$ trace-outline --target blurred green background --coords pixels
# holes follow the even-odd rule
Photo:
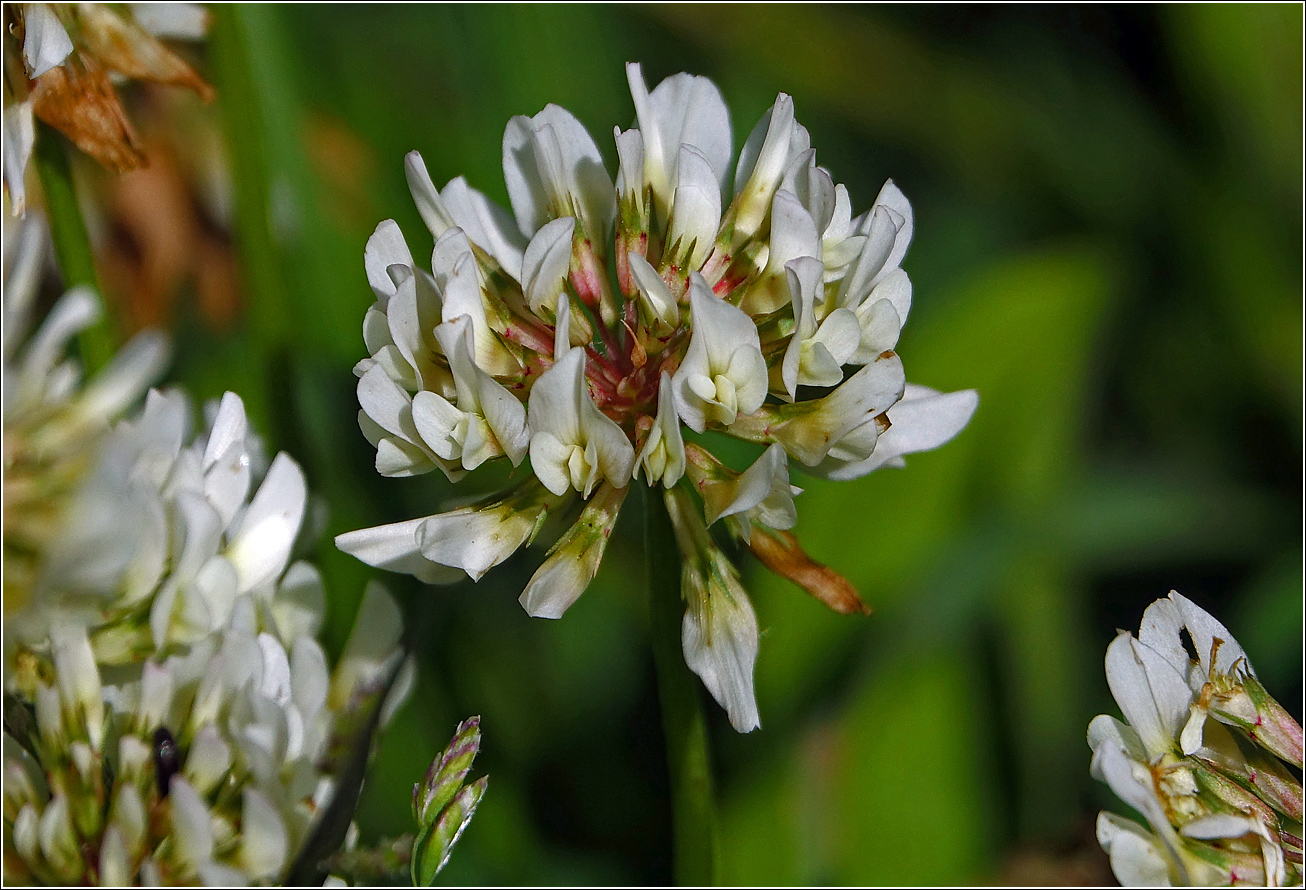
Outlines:
[[[173,377],[204,398],[237,389],[273,446],[291,451],[328,507],[316,553],[331,590],[330,646],[340,649],[370,570],[333,550],[333,533],[436,512],[449,500],[502,483],[493,471],[476,473],[455,492],[442,478],[380,479],[357,424],[352,365],[364,356],[360,323],[372,299],[362,268],[363,243],[379,220],[397,218],[420,260],[431,244],[405,188],[402,155],[419,148],[438,184],[458,174],[506,205],[499,145],[507,118],[558,102],[586,123],[616,170],[611,128],[634,121],[622,63],[640,60],[650,85],[682,69],[714,78],[732,108],[736,148],[780,90],[791,93],[822,164],[847,185],[859,213],[891,175],[915,205],[916,236],[905,265],[915,285],[915,307],[899,346],[910,380],[945,390],[977,387],[982,403],[971,425],[948,447],[850,484],[801,478],[798,532],[810,554],[847,574],[877,614],[843,618],[752,564],[746,577],[764,633],[756,672],[763,730],[740,737],[708,700],[722,815],[722,881],[733,883],[1097,883],[1111,878],[1091,833],[1096,810],[1123,807],[1089,779],[1085,728],[1094,714],[1113,711],[1101,659],[1117,628],[1136,629],[1144,606],[1174,587],[1212,611],[1240,638],[1266,685],[1300,717],[1302,654],[1302,10],[1300,6],[338,6],[224,7],[199,62],[221,97],[206,113],[184,100],[157,112],[156,131],[214,114],[225,130],[229,179],[207,187],[194,156],[187,189],[207,245],[235,260],[225,290],[187,271],[152,309],[121,287],[117,307],[125,329],[143,318],[172,326],[180,342]],[[409,789],[464,715],[482,714],[490,791],[441,880],[450,883],[664,883],[670,879],[670,817],[657,697],[639,580],[639,514],[628,509],[598,580],[561,622],[528,619],[515,600],[543,553],[530,550],[476,583],[435,590],[394,575],[382,579],[403,598],[421,670],[418,690],[383,740],[358,818],[366,839],[410,830]],[[104,264],[143,251],[129,217],[101,222]]]

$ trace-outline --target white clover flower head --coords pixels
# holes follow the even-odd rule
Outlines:
[[[132,680],[104,684],[85,628],[62,624],[52,629],[50,658],[39,657],[32,673],[38,677],[30,723],[4,736],[6,858],[4,880],[56,884],[261,884],[281,882],[335,793],[341,762],[329,754],[349,728],[348,713],[374,692],[400,659],[398,609],[380,587],[370,587],[341,662],[331,671],[321,646],[308,634],[285,639],[261,627],[253,609],[237,609],[226,626],[198,641],[186,653],[145,660]],[[399,680],[381,705],[383,722],[407,693],[407,681]]]
[[[139,404],[149,385],[160,375],[168,359],[168,342],[156,332],[143,332],[131,340],[88,382],[83,382],[81,366],[68,356],[69,341],[99,318],[100,303],[87,288],[74,288],[59,299],[38,326],[31,317],[49,243],[43,219],[33,214],[6,230],[4,249],[3,336],[4,540],[5,544],[4,607],[9,616],[29,602],[42,568],[42,559],[63,533],[71,503],[93,473],[94,462],[114,423]]]
[[[1088,728],[1092,774],[1147,819],[1147,826],[1104,811],[1099,817],[1096,833],[1121,884],[1171,885],[1244,883],[1275,887],[1301,883],[1303,794],[1301,784],[1286,765],[1302,768],[1301,727],[1261,687],[1242,648],[1215,618],[1175,591],[1147,608],[1137,637],[1122,631],[1106,650],[1106,678],[1126,722],[1102,714]]]
[[[291,564],[291,554],[305,515],[307,492],[302,471],[288,455],[280,454],[268,465],[260,441],[248,425],[242,401],[233,392],[209,407],[207,431],[192,435],[190,403],[181,392],[150,390],[141,414],[118,424],[101,443],[88,472],[68,498],[67,506],[54,522],[25,596],[29,606],[5,629],[9,640],[35,646],[57,621],[87,626],[98,659],[104,664],[134,663],[154,653],[193,643],[225,625],[242,599],[278,626],[283,634],[316,631],[323,594],[316,570],[306,563]]]
[[[377,471],[395,477],[440,470],[453,481],[486,461],[529,455],[533,480],[473,507],[341,535],[336,544],[368,563],[434,580],[453,567],[475,579],[536,537],[546,518],[583,499],[579,519],[556,543],[520,601],[530,614],[558,618],[593,578],[631,480],[665,489],[685,564],[700,567],[686,578],[686,660],[744,731],[757,725],[751,678],[757,647],[756,619],[735,571],[697,526],[718,520],[763,560],[841,611],[865,611],[850,584],[805,556],[788,530],[796,522],[788,459],[794,458],[816,475],[852,479],[948,441],[966,424],[978,403],[974,391],[946,394],[907,385],[895,347],[913,295],[902,263],[913,228],[911,205],[890,181],[868,212],[854,218],[847,190],[819,165],[790,97],[782,94],[750,135],[734,165],[729,112],[718,88],[707,78],[677,73],[649,91],[638,64],[626,66],[638,126],[614,132],[620,168],[611,176],[593,139],[574,116],[557,106],[509,121],[502,145],[510,213],[458,178],[437,190],[417,152],[407,155],[406,172],[415,202],[436,243],[429,272],[418,266],[394,221],[379,224],[363,257],[376,301],[363,320],[368,357],[357,364],[361,428],[375,446]],[[766,447],[755,468],[740,475],[685,439],[684,430],[730,435]]]

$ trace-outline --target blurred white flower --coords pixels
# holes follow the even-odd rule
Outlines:
[[[1242,885],[1283,886],[1302,883],[1302,787],[1283,761],[1301,769],[1301,728],[1261,687],[1242,648],[1216,619],[1175,591],[1147,608],[1137,637],[1122,631],[1106,650],[1106,678],[1126,722],[1101,714],[1089,724],[1088,739],[1093,754],[1091,773],[1147,819],[1147,827],[1107,812],[1099,816],[1097,832],[1117,877],[1124,885]]]
[[[353,742],[351,713],[379,694],[399,659],[397,610],[383,590],[370,588],[343,657],[333,673],[319,644],[308,634],[285,640],[263,629],[247,599],[222,628],[196,642],[183,654],[150,657],[122,682],[104,683],[84,627],[57,625],[50,634],[50,656],[37,656],[18,679],[35,678],[30,725],[4,737],[6,842],[5,880],[27,883],[204,884],[238,885],[280,883],[333,799],[343,766],[335,748]],[[400,681],[381,705],[384,720],[407,692]],[[36,826],[38,843],[32,843],[30,826]]]
[[[911,453],[941,446],[966,424],[978,403],[973,391],[945,395],[907,385],[895,347],[913,296],[901,264],[914,230],[911,207],[897,187],[887,182],[870,210],[854,219],[848,192],[817,164],[807,131],[795,119],[792,98],[782,94],[750,135],[733,169],[729,112],[718,88],[708,79],[679,73],[649,90],[638,65],[626,67],[638,126],[615,134],[620,165],[614,182],[592,137],[572,114],[556,106],[510,120],[503,139],[503,167],[512,212],[497,207],[459,177],[438,190],[416,151],[405,160],[412,196],[436,244],[429,273],[418,266],[394,221],[379,224],[364,255],[375,300],[362,326],[369,356],[358,364],[360,425],[377,450],[377,471],[394,476],[441,470],[453,481],[483,462],[528,453],[540,488],[520,485],[509,496],[435,516],[341,535],[337,545],[369,563],[435,580],[440,566],[462,569],[474,580],[534,538],[547,517],[576,497],[587,501],[576,524],[564,532],[520,599],[531,615],[559,617],[593,578],[631,479],[665,489],[687,566],[685,658],[744,731],[757,725],[751,678],[757,643],[756,619],[735,571],[697,527],[724,517],[726,530],[775,568],[841,611],[865,611],[849,583],[807,558],[787,531],[795,522],[788,458],[831,478],[856,478]],[[722,433],[769,447],[754,469],[739,476],[694,444],[700,459],[690,460],[683,429]]]
[[[98,659],[105,664],[138,661],[149,653],[193,642],[224,626],[241,598],[248,597],[256,609],[288,627],[303,620],[298,604],[321,600],[320,582],[306,563],[286,572],[305,512],[307,493],[302,472],[290,457],[281,453],[268,466],[258,439],[249,429],[241,400],[231,392],[209,410],[209,430],[193,437],[189,402],[181,392],[151,390],[140,416],[121,423],[104,439],[85,478],[70,496],[41,553],[26,607],[5,629],[10,642],[39,640],[57,622],[88,626]]]
[[[33,307],[49,243],[42,219],[34,214],[6,230],[4,249],[3,335],[4,531],[4,610],[7,616],[18,612],[31,597],[45,555],[65,529],[71,502],[83,488],[112,425],[139,403],[149,385],[161,374],[168,357],[168,343],[156,332],[139,333],[89,383],[83,383],[80,365],[68,356],[69,341],[99,317],[100,303],[88,289],[73,289],[60,298],[34,331]]]

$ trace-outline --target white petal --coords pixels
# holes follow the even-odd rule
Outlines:
[[[138,401],[150,385],[162,375],[170,356],[169,342],[166,336],[156,331],[143,331],[132,338],[88,384],[81,399],[81,412],[92,417],[108,419],[116,416]]]
[[[365,590],[350,636],[332,679],[330,701],[333,708],[344,706],[358,685],[374,682],[380,678],[396,653],[402,631],[402,614],[397,604],[383,586],[371,581]]]
[[[1188,715],[1191,693],[1186,680],[1171,667],[1159,653],[1139,643],[1129,633],[1120,633],[1108,648],[1105,660],[1108,684],[1129,725],[1137,731],[1150,757],[1154,759],[1177,748],[1179,734]]]
[[[1101,812],[1097,821],[1097,839],[1110,859],[1112,871],[1122,886],[1172,886],[1168,864],[1158,840],[1137,823],[1108,812]]]
[[[902,395],[905,385],[901,360],[896,354],[890,353],[864,366],[828,395],[816,400],[801,402],[778,409],[779,419],[771,423],[770,436],[784,445],[789,453],[808,467],[817,467],[844,436],[894,405]]]
[[[586,447],[595,447],[598,454],[600,473],[615,486],[624,488],[632,475],[635,459],[634,448],[626,434],[619,425],[596,407],[586,391],[582,394],[581,407],[581,425]]]
[[[289,660],[292,697],[295,705],[302,714],[309,716],[316,714],[326,701],[329,683],[329,671],[325,655],[319,643],[310,637],[299,637],[293,641]]]
[[[463,229],[471,240],[491,255],[514,280],[523,281],[523,254],[526,242],[510,214],[479,191],[469,186],[463,177],[456,177],[447,183],[440,196],[454,224]]]
[[[721,218],[721,206],[719,173],[705,155],[691,145],[681,145],[667,240],[669,248],[678,245],[680,253],[689,268],[699,268],[712,250]]]
[[[761,118],[741,150],[735,176],[735,190],[738,207],[735,242],[740,243],[757,231],[765,217],[775,191],[792,160],[810,147],[810,138],[806,130],[795,121],[793,99],[782,92],[772,107]]]
[[[531,119],[521,116],[511,118],[505,131],[503,145],[503,167],[511,204],[522,233],[530,237],[551,219],[563,216],[576,216],[586,237],[598,241],[606,237],[616,210],[615,191],[596,144],[580,122],[570,112],[551,103]]]
[[[521,512],[509,504],[478,508],[466,507],[420,520],[416,532],[416,542],[425,559],[464,570],[473,580],[478,580],[491,568],[503,562],[534,536],[536,529],[535,516]]]
[[[81,287],[68,291],[54,305],[19,359],[20,371],[16,381],[18,394],[15,398],[21,405],[40,401],[47,377],[66,349],[68,343],[77,333],[93,323],[101,316],[100,303],[89,288]]]
[[[943,394],[925,387],[908,384],[901,399],[888,410],[891,427],[875,441],[873,453],[866,459],[850,463],[828,461],[817,468],[817,474],[837,481],[859,478],[882,466],[900,464],[902,455],[932,450],[951,440],[966,426],[978,406],[978,394],[973,389]]]
[[[574,446],[582,441],[580,406],[582,399],[588,399],[584,381],[585,350],[578,347],[568,350],[555,364],[541,375],[532,388],[528,402],[528,421],[532,433],[531,448],[533,465],[536,447],[534,438],[540,433],[548,433],[561,443]]]
[[[243,445],[247,425],[244,405],[239,396],[232,392],[226,392],[222,397],[218,411],[207,440],[202,461],[203,468],[208,469],[234,445]]]
[[[428,391],[419,391],[412,400],[412,420],[424,445],[444,460],[459,460],[462,456],[462,445],[457,436],[458,428],[466,425],[468,412],[464,412],[439,395]],[[476,406],[471,404],[468,411],[474,411]]]
[[[895,348],[902,328],[901,318],[890,300],[871,297],[856,308],[854,316],[858,324],[859,332],[858,340],[850,359],[853,363],[864,364],[874,360],[877,355]],[[833,314],[850,311],[846,309],[836,309]]]
[[[508,457],[514,467],[520,465],[528,450],[530,437],[527,419],[527,408],[508,389],[483,372],[478,374],[479,390],[479,400],[482,413],[499,446]]]
[[[439,240],[447,230],[457,225],[446,207],[432,181],[420,153],[412,150],[405,157],[405,173],[411,194],[424,222],[434,238]]]
[[[379,365],[371,368],[360,378],[357,387],[357,396],[360,406],[370,420],[387,432],[411,441],[418,439],[412,417],[412,398],[391,379]]]
[[[540,431],[532,434],[530,441],[531,467],[536,477],[549,491],[556,495],[562,495],[571,488],[571,476],[566,467],[566,463],[575,446],[569,443],[564,443],[548,431]]]
[[[434,297],[434,292],[425,293],[419,276],[415,270],[402,266],[391,266],[390,271],[395,273],[396,288],[387,305],[386,316],[392,340],[405,363],[414,370],[418,379],[425,381],[424,371],[431,364],[429,354],[432,348],[429,339],[431,329],[440,321],[441,313],[449,310]]]
[[[1177,606],[1172,600],[1163,598],[1154,602],[1145,610],[1141,623],[1138,637],[1139,641],[1164,657],[1176,671],[1187,677],[1192,663],[1189,655],[1184,647],[1181,635],[1184,628],[1183,618]]]
[[[202,4],[181,2],[146,3],[129,3],[135,21],[153,36],[157,37],[196,41],[203,39],[208,31],[209,14]]]
[[[336,546],[341,550],[354,556],[367,564],[375,567],[413,575],[428,583],[437,583],[448,579],[440,566],[434,565],[422,555],[417,542],[417,528],[430,517],[422,517],[417,519],[344,533],[335,538]]]
[[[745,413],[755,412],[765,398],[767,379],[757,328],[747,313],[716,297],[700,274],[692,273],[689,291],[692,331],[690,343],[684,360],[672,379],[677,412],[691,429],[701,433],[706,427],[711,407],[691,386],[691,379],[704,376],[709,380],[728,373],[733,363],[738,378],[731,381],[737,390],[747,393],[739,397],[738,412]]]
[[[281,639],[292,640],[302,636],[316,637],[325,616],[325,590],[320,574],[312,564],[299,560],[289,567],[279,583],[271,605],[271,610]]]
[[[1243,650],[1228,630],[1212,616],[1182,595],[1172,590],[1169,596],[1181,614],[1202,667],[1208,676],[1213,676],[1228,673],[1239,660],[1248,672],[1254,674]],[[1211,657],[1214,649],[1216,658]],[[1216,640],[1220,641],[1217,649]]]
[[[99,852],[98,867],[99,886],[109,887],[130,885],[133,881],[132,867],[128,850],[120,830],[112,824],[105,829]]]
[[[396,284],[389,271],[392,265],[414,268],[414,260],[398,224],[393,220],[385,220],[379,223],[367,242],[364,253],[364,263],[368,281],[382,308],[388,308],[388,300],[395,294]]]
[[[21,217],[25,212],[25,172],[33,151],[35,139],[35,122],[31,102],[15,102],[6,106],[3,111],[3,179],[10,196],[13,214]],[[10,338],[6,336],[6,348]]]
[[[385,437],[378,441],[375,467],[379,474],[388,477],[400,477],[416,475],[428,472],[437,464],[436,460],[423,449],[399,437]],[[450,462],[440,461],[438,465],[449,477],[454,482],[462,474],[452,472]]]
[[[239,860],[244,873],[255,880],[274,878],[286,863],[288,844],[286,827],[276,809],[260,791],[248,787],[244,792],[241,824]]]
[[[833,311],[822,322],[812,341],[824,347],[832,357],[838,367],[850,362],[861,340],[861,328],[855,313],[850,310],[840,308]],[[825,385],[836,385],[838,380],[833,383]]]
[[[780,445],[774,443],[749,468],[733,480],[708,482],[698,486],[704,500],[707,524],[712,524],[722,517],[747,512],[759,506],[774,493],[780,493],[782,500],[787,494],[788,510],[783,512],[793,513],[793,520],[783,525],[771,525],[776,528],[791,528],[796,521],[789,481],[787,456]]]
[[[837,296],[838,305],[849,308],[857,308],[870,294],[881,272],[893,271],[885,265],[894,250],[899,230],[898,223],[892,211],[885,207],[877,206],[870,215],[864,244],[856,259],[851,264],[840,283]]]
[[[870,300],[886,299],[892,304],[902,324],[906,323],[910,310],[912,298],[912,285],[906,272],[901,269],[896,269],[886,275],[872,288]]]
[[[872,281],[873,286],[901,265],[912,239],[914,227],[912,205],[891,179],[886,181],[875,201],[875,206],[884,206],[893,211],[900,219],[892,251],[884,263],[882,270]]]
[[[614,138],[617,148],[619,163],[618,186],[622,201],[633,200],[642,205],[644,175],[643,138],[639,128],[621,131],[619,127],[614,129]]]
[[[288,564],[291,549],[303,519],[306,502],[306,487],[303,474],[299,467],[288,455],[282,453],[277,455],[242,519],[226,554],[236,568],[240,581],[240,592],[246,592],[276,579]]]
[[[636,476],[642,465],[646,480],[650,486],[660,481],[665,489],[675,485],[684,473],[686,460],[683,438],[675,405],[670,375],[662,371],[658,393],[658,410],[654,424],[637,459],[633,472]]]
[[[790,401],[795,398],[804,343],[812,338],[816,332],[815,303],[819,297],[817,292],[821,285],[821,276],[824,268],[819,259],[812,257],[799,257],[788,262],[784,267],[788,285],[788,294],[793,306],[795,327],[781,364],[781,378]]]
[[[580,596],[597,573],[620,508],[628,489],[607,484],[599,487],[577,520],[551,549],[545,561],[531,578],[518,600],[531,617],[560,618]]]
[[[211,723],[200,728],[194,739],[182,770],[182,775],[200,795],[207,796],[225,775],[232,765],[232,754],[230,745],[223,739],[220,731]]]
[[[697,609],[692,606],[686,610],[682,626],[682,646],[687,666],[699,676],[710,693],[726,710],[733,728],[740,732],[748,732],[760,727],[754,688],[753,675],[758,649],[758,630],[755,612],[741,586],[731,596],[720,590],[711,590],[705,607]]]
[[[631,251],[628,255],[629,268],[639,291],[641,303],[650,317],[662,323],[669,331],[675,328],[679,320],[679,306],[669,287],[644,256]]]
[[[1088,744],[1094,752],[1103,744],[1114,744],[1121,748],[1130,759],[1145,760],[1148,756],[1136,731],[1131,727],[1108,715],[1098,715],[1090,723],[1087,733]],[[1094,775],[1099,781],[1105,781],[1104,776]]]
[[[740,307],[752,314],[770,313],[783,307],[790,298],[785,266],[799,257],[811,257],[819,260],[821,256],[821,241],[815,222],[807,210],[792,193],[781,189],[774,196],[771,211],[771,226],[767,264],[756,283],[747,290]]]
[[[136,710],[135,718],[139,726],[151,729],[167,724],[174,691],[173,672],[152,662],[146,662],[142,667],[140,702]]]
[[[275,637],[267,633],[261,633],[256,637],[261,654],[261,677],[258,688],[260,693],[284,708],[291,700],[291,676],[289,658],[284,648]]]
[[[1120,799],[1145,816],[1154,831],[1164,831],[1173,836],[1164,807],[1158,797],[1149,767],[1128,758],[1122,748],[1110,743],[1103,743],[1094,753],[1091,771],[1094,776],[1100,776]]]
[[[1249,833],[1254,833],[1256,829],[1255,821],[1246,817],[1223,813],[1216,813],[1201,817],[1185,824],[1180,830],[1180,834],[1186,837],[1203,840],[1214,840],[1240,837]]]
[[[104,728],[104,713],[101,684],[96,659],[84,628],[58,625],[51,629],[50,637],[59,692],[65,706],[77,708],[83,718],[93,746],[98,749],[103,738]]]
[[[558,296],[567,280],[571,258],[575,219],[570,217],[562,217],[546,224],[538,231],[527,246],[522,264],[522,280],[523,292],[532,311],[545,320],[549,320],[550,316],[556,317]]]
[[[210,861],[200,865],[197,870],[201,885],[211,887],[240,887],[249,886],[249,877],[241,870],[227,866],[215,861]]]
[[[823,238],[835,214],[837,199],[835,184],[827,171],[815,165],[815,150],[808,149],[792,161],[780,187],[794,194],[810,214]]]
[[[442,321],[448,322],[465,315],[471,319],[473,331],[473,352],[476,365],[491,375],[507,375],[517,370],[517,362],[501,345],[488,320],[475,258],[462,229],[451,229],[437,242],[432,263],[437,266],[436,279],[443,288]]]
[[[732,151],[732,140],[728,110],[719,90],[708,78],[681,73],[664,80],[648,95],[638,63],[628,63],[627,76],[635,103],[641,137],[645,146],[644,176],[652,186],[661,211],[665,211],[677,173],[677,154],[682,144],[691,146],[710,163],[719,196],[727,174]]]
[[[168,793],[176,855],[193,869],[210,860],[213,853],[214,841],[210,816],[208,809],[187,781],[179,775],[174,775],[170,781]]]
[[[45,3],[31,3],[23,6],[23,18],[25,34],[23,44],[23,53],[31,78],[35,79],[63,62],[73,50],[74,46],[67,32],[49,5]]]

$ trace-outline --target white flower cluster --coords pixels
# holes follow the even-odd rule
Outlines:
[[[361,692],[375,691],[399,655],[400,616],[389,596],[374,586],[366,596],[344,657],[332,673],[320,645],[306,633],[286,640],[262,630],[251,598],[241,598],[223,629],[200,639],[183,654],[150,658],[127,682],[105,685],[85,628],[61,624],[51,634],[52,656],[48,662],[29,663],[25,679],[34,684],[27,722],[30,731],[22,738],[6,733],[4,743],[5,880],[25,883],[122,885],[203,884],[217,886],[280,883],[335,791],[338,763],[330,756],[339,717]],[[403,695],[392,692],[384,707],[391,711]]]
[[[1147,819],[1147,826],[1111,813],[1100,813],[1096,833],[1123,885],[1302,885],[1302,785],[1286,764],[1302,768],[1302,729],[1261,686],[1242,648],[1218,621],[1184,597],[1173,591],[1147,608],[1137,638],[1123,631],[1106,650],[1106,677],[1126,722],[1101,714],[1089,725],[1088,742],[1093,751],[1092,774]]]
[[[895,346],[911,305],[911,285],[901,265],[913,231],[912,207],[888,181],[869,212],[853,217],[848,191],[817,164],[807,131],[794,118],[793,101],[783,93],[746,140],[731,178],[732,142],[728,111],[718,88],[706,78],[679,73],[648,91],[638,64],[627,69],[639,126],[615,134],[620,164],[615,184],[592,137],[572,114],[557,106],[509,121],[502,146],[511,214],[457,177],[437,191],[419,154],[410,153],[405,166],[415,203],[436,242],[429,272],[417,265],[396,223],[382,222],[366,247],[366,272],[376,299],[362,326],[370,357],[357,364],[361,428],[376,447],[376,468],[389,477],[440,470],[453,481],[488,460],[529,461],[534,475],[501,498],[447,513],[342,535],[336,543],[369,564],[440,581],[454,568],[476,579],[535,537],[546,517],[583,501],[579,518],[555,545],[520,600],[532,616],[559,617],[594,577],[631,480],[663,486],[685,560],[684,654],[741,731],[758,726],[751,679],[757,646],[757,621],[735,571],[709,537],[706,525],[728,515],[730,531],[747,543],[761,535],[795,559],[806,560],[786,531],[796,520],[788,474],[791,456],[815,475],[847,480],[946,442],[966,424],[978,402],[974,391],[946,394],[907,385]],[[685,441],[684,426],[696,433],[712,430],[770,447],[742,476]]]
[[[90,382],[83,384],[80,365],[66,357],[69,341],[99,318],[100,304],[86,289],[71,290],[56,303],[34,333],[32,316],[48,244],[43,222],[33,214],[20,225],[9,228],[4,245],[3,354],[4,503],[4,605],[7,616],[23,604],[35,587],[41,561],[67,514],[67,503],[84,479],[113,423],[138,403],[147,388],[161,373],[169,355],[165,339],[147,331],[133,338]]]
[[[290,559],[308,502],[303,473],[284,453],[267,465],[239,398],[230,393],[210,409],[206,434],[192,436],[189,403],[181,393],[151,390],[139,414],[108,426],[136,403],[164,360],[164,342],[150,334],[132,343],[84,389],[75,363],[63,357],[68,339],[99,310],[91,294],[75,290],[60,300],[30,342],[22,343],[20,322],[31,304],[40,250],[25,226],[5,279],[5,609],[4,870],[6,883],[267,883],[282,879],[332,796],[343,764],[338,748],[354,743],[370,709],[380,708],[382,722],[403,698],[412,679],[411,663],[400,668],[401,613],[383,589],[369,588],[345,654],[332,672],[317,639],[326,600],[316,568]]]
[[[77,624],[88,627],[100,663],[128,663],[196,641],[226,625],[238,600],[247,596],[287,640],[314,633],[324,597],[316,570],[307,563],[288,564],[305,512],[307,493],[302,472],[290,457],[280,453],[268,468],[258,440],[248,430],[243,404],[235,394],[228,392],[212,415],[208,434],[191,437],[189,400],[179,391],[150,390],[140,416],[120,423],[101,445],[95,465],[69,503],[62,523],[45,548],[28,609],[6,632],[21,639],[41,639],[53,624]]]

